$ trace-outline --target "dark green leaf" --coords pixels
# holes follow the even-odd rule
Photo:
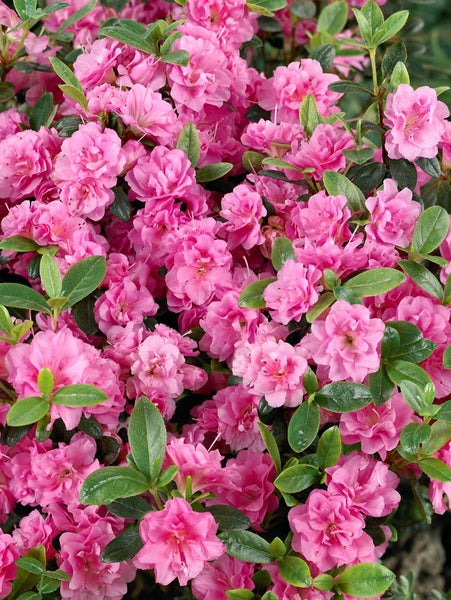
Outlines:
[[[139,551],[144,546],[139,534],[139,526],[132,526],[127,529],[118,535],[106,545],[102,553],[102,561],[106,563],[114,563],[128,560],[134,557]]]
[[[315,3],[307,0],[298,0],[289,5],[289,9],[292,14],[297,17],[301,19],[311,19],[315,16],[316,12],[316,8]]]
[[[415,162],[422,170],[432,177],[440,177],[441,171],[440,163],[436,157],[430,158],[419,157]]]
[[[59,581],[70,581],[70,576],[65,572],[59,569],[58,569],[54,571],[45,571],[45,575],[46,577],[51,579],[55,579]]]
[[[436,348],[436,344],[430,340],[423,338],[421,330],[413,324],[406,321],[389,321],[386,325],[382,347],[382,358],[389,360],[400,359],[415,363],[420,362],[429,357]]]
[[[226,547],[228,554],[238,559],[246,562],[263,563],[268,563],[272,562],[272,556],[269,548],[269,544],[266,540],[254,533],[249,531],[242,531],[236,530],[234,531],[228,531],[220,533],[218,537],[222,540]]]
[[[188,122],[183,128],[179,136],[177,143],[177,148],[183,151],[187,156],[190,161],[193,168],[197,166],[200,156],[200,139],[196,127],[192,122]]]
[[[99,33],[99,37],[109,37],[148,54],[153,54],[154,50],[151,44],[147,41],[146,37],[148,30],[142,25],[136,22],[133,22],[127,19],[110,19],[101,26]]]
[[[346,177],[340,173],[333,171],[325,171],[323,175],[323,180],[325,188],[329,195],[344,195],[347,199],[349,208],[354,212],[359,212],[365,210],[365,197],[359,188],[355,185]]]
[[[101,4],[104,6],[108,8],[112,8],[116,13],[119,13],[125,7],[128,2],[128,0],[101,0]]]
[[[317,302],[306,314],[306,319],[308,323],[311,323],[317,318],[330,306],[334,303],[335,299],[333,292],[326,292],[321,294]]]
[[[368,384],[373,401],[376,406],[380,406],[390,398],[394,391],[394,384],[389,378],[383,365],[382,365],[378,371],[369,375],[368,380]]]
[[[438,279],[422,264],[409,260],[405,259],[400,261],[398,263],[405,273],[423,289],[433,296],[441,300],[444,298],[444,291]]]
[[[90,295],[81,300],[73,307],[72,312],[78,327],[85,333],[89,335],[95,335],[98,331],[98,326],[94,316],[94,311],[95,299]]]
[[[213,181],[219,179],[227,174],[233,167],[232,163],[224,162],[218,162],[203,167],[197,170],[196,175],[196,181],[199,183],[203,183]]]
[[[103,436],[103,431],[102,427],[98,421],[92,415],[88,418],[83,414],[82,414],[77,428],[95,439],[101,439]]]
[[[265,444],[265,446],[269,453],[272,459],[276,469],[277,474],[281,471],[281,460],[278,445],[270,429],[266,425],[262,423],[258,423],[258,427],[261,435]]]
[[[271,258],[272,264],[275,270],[279,271],[288,259],[296,260],[296,256],[292,242],[288,238],[282,237],[277,237],[274,241],[271,254]]]
[[[449,229],[449,216],[445,209],[440,206],[431,206],[425,210],[418,219],[414,230],[412,242],[412,251],[425,256],[433,252],[445,239]]]
[[[345,27],[347,20],[349,7],[347,2],[341,1],[337,1],[325,6],[320,12],[317,23],[317,31],[325,31],[333,36],[341,32]]]
[[[315,399],[320,406],[333,412],[342,413],[352,412],[360,409],[366,406],[372,402],[372,397],[369,388],[362,384],[351,382],[345,382],[341,381],[328,384],[315,393]]]
[[[38,131],[40,127],[46,125],[49,117],[52,111],[53,105],[53,93],[46,93],[37,101],[32,110],[30,116],[30,126],[33,130]]]
[[[318,463],[321,470],[335,465],[340,457],[342,447],[340,434],[337,426],[332,426],[324,431],[320,437],[318,443],[317,451]]]
[[[390,170],[391,176],[397,183],[399,189],[409,188],[411,190],[415,189],[417,182],[417,172],[415,166],[409,161],[405,159],[397,159],[399,160],[390,159]]]
[[[119,498],[108,504],[106,508],[110,513],[123,518],[130,519],[140,519],[152,509],[152,508],[144,499],[138,496],[135,496],[127,498]]]
[[[43,296],[30,287],[21,284],[13,283],[0,283],[0,296],[2,304],[6,306],[11,307],[31,310],[41,312],[48,314],[52,314],[53,311]]]
[[[436,458],[430,457],[428,458],[421,459],[418,463],[419,466],[425,474],[435,480],[447,483],[451,483],[451,470],[446,463]]]
[[[421,187],[421,198],[423,203],[426,208],[436,205],[441,206],[451,214],[451,183],[443,179],[434,178]]]
[[[212,514],[220,529],[224,531],[240,530],[247,530],[250,526],[250,522],[247,516],[241,511],[234,507],[226,505],[213,505],[208,507],[208,511]]]
[[[41,397],[35,396],[37,397],[29,397],[18,400],[12,405],[7,415],[7,425],[14,427],[19,427],[31,424],[36,422],[49,412],[50,405],[48,401]]]
[[[0,82],[0,103],[5,103],[10,101],[11,100],[15,97],[15,93],[14,88],[9,82]]]
[[[381,267],[365,271],[355,276],[348,280],[343,284],[345,288],[349,288],[355,291],[362,297],[367,297],[374,296],[388,292],[395,288],[405,281],[406,277],[403,273],[395,269],[389,268]]]
[[[381,564],[375,563],[360,563],[349,568],[339,575],[336,583],[339,590],[344,593],[360,598],[371,598],[384,593],[388,589],[395,579],[395,575],[391,571]]]
[[[263,292],[269,284],[277,280],[273,277],[260,280],[258,280],[245,287],[238,299],[238,305],[242,307],[258,309],[267,307],[263,296]]]
[[[324,71],[328,69],[332,66],[336,53],[334,46],[331,44],[323,44],[313,50],[310,54],[310,58],[319,62],[321,66]],[[292,4],[290,8],[293,6]]]
[[[94,406],[106,401],[108,397],[103,390],[94,385],[88,384],[70,384],[56,391],[51,398],[51,403],[56,405],[74,407],[79,407]]]
[[[398,41],[389,47],[385,52],[382,62],[382,73],[384,78],[390,77],[397,62],[406,62],[407,56],[407,50],[405,44],[402,40],[398,40]]]
[[[300,453],[311,445],[315,438],[318,432],[320,423],[320,415],[318,407],[315,403],[305,401],[296,410],[289,421],[287,436],[289,445],[295,452]]]
[[[274,481],[274,486],[283,493],[294,494],[304,490],[310,487],[320,479],[320,473],[316,467],[308,464],[297,464],[282,470],[282,472],[278,475]]]
[[[152,482],[156,481],[160,473],[166,450],[166,427],[162,416],[159,410],[150,400],[143,396],[141,396],[135,405],[129,421],[129,429],[128,433],[130,446],[133,458],[139,470]]]
[[[361,84],[350,81],[337,81],[330,84],[327,88],[335,92],[346,94],[361,94],[363,93],[370,94],[371,90],[367,89]]]
[[[67,308],[72,306],[87,296],[97,288],[102,282],[106,273],[106,261],[104,257],[100,256],[90,256],[74,264],[66,273],[62,282],[62,295],[68,297],[69,299],[65,307]]]
[[[309,567],[305,561],[298,557],[294,556],[285,556],[279,562],[279,569],[280,575],[287,583],[300,588],[310,587],[312,583],[312,580]]]
[[[384,164],[376,162],[369,162],[354,169],[352,173],[354,184],[365,194],[369,193],[380,185],[386,176],[386,167]]]
[[[55,126],[59,132],[59,136],[65,138],[70,137],[77,131],[79,127],[82,122],[82,120],[78,117],[72,115],[67,117],[64,117],[57,122]]]
[[[108,466],[97,470],[90,474],[83,483],[80,494],[80,502],[84,504],[110,504],[115,500],[119,498],[126,498],[138,495],[148,490],[148,484],[144,475],[134,469],[127,467]]]
[[[131,217],[131,204],[127,194],[121,187],[113,187],[112,190],[114,193],[114,199],[113,203],[109,207],[113,215],[123,222],[128,222]]]

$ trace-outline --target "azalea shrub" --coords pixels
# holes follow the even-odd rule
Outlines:
[[[345,600],[412,597],[384,564],[384,555],[395,548],[399,532],[421,522],[429,526],[448,511],[451,494],[451,256],[450,207],[451,130],[445,87],[411,86],[404,32],[409,29],[409,13],[386,1],[184,0],[80,0],[56,1],[17,0],[0,4],[0,227],[0,597],[9,600],[159,598],[194,600]]]

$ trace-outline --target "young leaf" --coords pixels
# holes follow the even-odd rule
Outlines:
[[[54,387],[55,381],[52,373],[49,368],[43,367],[39,372],[37,379],[38,386],[39,390],[44,397],[48,397],[51,393]]]
[[[142,474],[152,482],[156,481],[160,473],[166,450],[166,429],[164,421],[159,410],[150,400],[143,396],[141,396],[135,405],[129,421],[129,429],[128,433],[131,452],[136,465]]]
[[[106,273],[106,261],[104,257],[100,256],[90,256],[74,264],[66,273],[62,282],[62,295],[69,298],[65,306],[67,308],[72,306],[79,301],[87,296],[97,288],[102,282]]]
[[[337,588],[342,592],[360,598],[371,598],[382,594],[388,589],[395,579],[395,575],[391,571],[381,564],[375,563],[360,563],[349,568],[339,575],[336,581]]]
[[[318,407],[314,402],[305,401],[295,411],[291,418],[288,426],[287,437],[289,445],[295,452],[300,453],[310,446],[314,440],[318,432],[320,424],[320,415]]]
[[[183,128],[179,136],[177,143],[177,148],[183,151],[187,156],[190,161],[193,168],[196,167],[200,157],[200,139],[196,127],[192,122],[188,122]]]
[[[273,560],[270,551],[269,542],[253,532],[241,530],[221,532],[218,536],[226,546],[227,553],[233,557],[245,562],[264,563],[269,563]]]
[[[383,25],[374,37],[374,44],[380,45],[388,41],[402,29],[406,23],[409,15],[409,10],[402,10],[396,12],[391,15],[384,21]]]
[[[42,254],[39,267],[41,282],[43,288],[50,298],[57,298],[61,294],[62,286],[62,280],[58,266],[54,258],[48,254]]]
[[[426,256],[435,250],[445,239],[449,229],[449,216],[445,209],[440,206],[431,206],[425,210],[419,217],[415,226],[412,241],[412,251],[421,255]]]
[[[120,498],[127,498],[141,494],[148,490],[148,482],[143,474],[130,467],[124,467],[108,466],[99,469],[90,474],[84,481],[80,493],[80,502],[84,504],[109,504]]]
[[[421,415],[423,410],[428,408],[429,404],[425,399],[421,388],[417,384],[410,380],[402,380],[399,384],[400,389],[403,396],[409,406],[416,412],[420,413]]]
[[[49,58],[51,64],[55,72],[60,78],[64,83],[77,89],[83,94],[83,89],[80,83],[75,75],[71,69],[62,61],[55,57],[51,57],[53,58]]]
[[[15,574],[11,592],[9,598],[18,598],[21,594],[25,593],[36,585],[42,574],[33,573],[23,569],[19,566]],[[45,568],[46,562],[46,554],[44,546],[40,545],[32,548],[25,554],[23,558],[31,558],[42,564],[43,568]]]
[[[220,529],[225,531],[240,530],[247,530],[250,526],[250,522],[247,516],[242,512],[234,507],[225,505],[213,505],[208,507],[208,511],[212,514],[218,524]]]
[[[405,274],[395,269],[390,268],[380,267],[363,272],[355,276],[348,280],[343,284],[345,288],[349,288],[355,291],[362,297],[367,297],[379,295],[390,291],[398,286],[406,280]]]
[[[25,571],[39,575],[45,572],[45,567],[42,562],[30,556],[30,557],[25,556],[20,558],[15,561],[18,566]]]
[[[30,287],[21,284],[13,283],[0,283],[0,296],[2,304],[9,307],[31,310],[51,315],[53,313],[52,309],[43,296]]]
[[[349,208],[354,212],[365,211],[365,197],[361,190],[346,177],[340,173],[333,171],[325,171],[323,175],[323,181],[327,192],[331,195],[344,195],[347,199]]]
[[[309,488],[320,479],[320,475],[319,471],[315,466],[307,464],[297,464],[285,469],[278,475],[274,481],[274,486],[283,493],[294,494]]]
[[[35,396],[17,400],[11,407],[7,415],[7,425],[14,427],[20,427],[34,423],[40,420],[49,411],[50,405],[48,401],[41,397]]]
[[[418,464],[424,473],[434,480],[449,483],[451,482],[451,470],[446,463],[436,458],[432,457],[421,459]]]
[[[7,310],[5,306],[1,305],[0,306],[0,331],[1,331],[7,334],[10,334],[14,327],[8,310]]]
[[[274,11],[279,10],[286,7],[287,3],[286,0],[246,0],[247,7],[249,11],[257,13],[269,17],[274,17]]]
[[[300,123],[303,127],[307,135],[307,136],[311,136],[317,125],[321,123],[322,120],[318,112],[317,106],[315,98],[313,94],[308,94],[302,101],[300,107],[299,113]]]
[[[320,12],[317,23],[317,31],[325,31],[333,36],[341,32],[345,27],[347,20],[349,7],[347,2],[341,1],[337,1],[325,6]]]
[[[443,300],[444,296],[444,291],[440,283],[430,270],[428,270],[424,265],[407,259],[403,259],[398,263],[405,273],[423,289],[433,296],[438,298],[439,300]]]
[[[269,284],[277,280],[273,277],[255,281],[244,288],[238,299],[238,305],[242,307],[258,309],[266,307],[266,303],[263,297],[263,292]]]
[[[342,447],[340,434],[337,426],[332,426],[324,431],[320,437],[318,442],[317,451],[318,463],[321,470],[335,465],[340,457]]]
[[[126,19],[117,19],[113,18],[104,22],[99,31],[99,38],[104,37],[109,37],[148,54],[154,54],[154,49],[146,38],[148,31],[146,27],[136,22]]]
[[[401,445],[407,452],[413,456],[416,454],[421,444],[428,440],[431,434],[431,430],[430,426],[423,423],[410,423],[401,431],[400,441]]]
[[[279,449],[276,441],[273,435],[268,427],[264,424],[259,422],[258,425],[259,430],[265,444],[265,446],[269,453],[272,459],[276,469],[277,474],[281,471],[281,461]]]
[[[274,241],[271,254],[271,258],[272,264],[275,270],[279,271],[288,259],[296,260],[296,256],[294,250],[292,242],[288,238],[282,237],[277,237]]]
[[[279,562],[279,568],[280,576],[288,583],[294,586],[302,588],[310,587],[312,584],[312,580],[309,567],[305,561],[298,557],[294,556],[284,556]]]
[[[352,412],[366,406],[372,402],[372,397],[369,388],[362,384],[351,382],[340,381],[331,383],[326,385],[315,394],[315,399],[320,406],[333,412],[342,413]]]
[[[53,395],[51,399],[52,404],[63,406],[80,407],[93,406],[105,402],[108,398],[107,394],[95,385],[87,384],[70,384],[56,391]]]
[[[197,170],[196,175],[196,181],[199,183],[203,183],[213,181],[219,179],[228,173],[233,167],[232,163],[224,162],[212,163],[214,164],[207,165]]]
[[[335,295],[331,292],[326,292],[321,294],[317,302],[306,314],[306,319],[308,323],[311,323],[323,313],[327,308],[333,304],[335,300]]]
[[[102,561],[105,563],[114,563],[128,560],[134,557],[139,551],[144,546],[139,534],[139,526],[131,526],[118,535],[106,545],[102,553]]]

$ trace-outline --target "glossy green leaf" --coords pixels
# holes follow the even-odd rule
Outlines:
[[[146,37],[148,33],[148,29],[139,23],[131,21],[127,19],[108,19],[101,27],[99,33],[99,37],[109,37],[148,54],[154,54],[154,49]]]
[[[217,180],[229,173],[233,167],[232,163],[224,162],[218,162],[203,167],[198,169],[196,173],[196,181],[199,183],[203,183]]]
[[[422,170],[432,177],[440,177],[441,173],[441,168],[439,160],[435,157],[433,158],[429,158],[419,157],[415,162]]]
[[[335,583],[334,579],[331,575],[325,574],[321,574],[313,579],[312,583],[315,588],[322,591],[328,591],[333,589]]]
[[[399,264],[405,273],[423,289],[433,296],[439,298],[441,301],[444,297],[444,291],[438,279],[424,265],[407,259],[399,260]]]
[[[445,446],[451,439],[451,423],[447,421],[437,420],[431,426],[431,436],[423,443],[422,454],[425,456],[431,455],[435,453]]]
[[[196,127],[192,122],[188,122],[183,128],[179,136],[177,143],[177,148],[183,151],[187,156],[190,161],[193,168],[197,166],[200,156],[200,139]]]
[[[106,508],[111,514],[128,519],[140,519],[153,508],[142,498],[137,496],[127,498],[119,498],[108,504]]]
[[[375,563],[361,563],[351,567],[340,574],[336,580],[337,588],[342,592],[360,598],[371,598],[384,593],[388,589],[395,579],[395,575],[391,571],[381,564]]]
[[[347,198],[349,207],[352,212],[365,211],[365,197],[361,190],[346,177],[340,173],[333,171],[325,171],[323,175],[323,180],[325,188],[329,195],[343,195]]]
[[[319,438],[317,449],[317,456],[320,469],[324,469],[328,467],[334,466],[337,462],[340,456],[342,448],[341,439],[338,426],[332,426],[325,430]]]
[[[319,480],[320,474],[316,467],[308,464],[297,464],[282,470],[282,472],[278,475],[274,481],[274,486],[283,493],[294,494],[309,488]]]
[[[288,3],[284,0],[246,0],[247,7],[249,11],[257,13],[262,15],[271,17],[274,16],[274,11],[276,11],[286,7]]]
[[[367,194],[378,188],[386,176],[387,170],[386,166],[382,163],[374,162],[368,162],[355,168],[352,171],[353,182],[362,193]]]
[[[409,14],[409,10],[403,10],[395,12],[391,15],[384,21],[383,25],[378,33],[374,37],[374,44],[380,45],[387,42],[394,36],[403,28],[407,21]]]
[[[69,299],[65,307],[67,308],[72,306],[87,296],[96,289],[102,282],[106,273],[106,261],[104,257],[100,256],[90,256],[72,265],[65,275],[62,282],[62,295],[68,297]]]
[[[56,298],[61,294],[62,288],[62,280],[60,272],[56,262],[54,258],[48,254],[43,254],[40,262],[39,269],[42,287],[50,298]]]
[[[330,68],[334,61],[336,55],[336,51],[334,47],[331,43],[324,43],[314,49],[310,54],[310,58],[319,62],[323,70],[324,71]]]
[[[24,21],[31,17],[35,11],[37,4],[36,0],[13,0],[13,4],[16,11],[22,20]]]
[[[321,294],[318,300],[314,306],[306,313],[306,319],[308,323],[311,323],[317,318],[335,302],[335,295],[331,292],[326,292]]]
[[[317,31],[326,31],[332,36],[341,32],[344,28],[347,22],[349,8],[347,2],[341,1],[336,1],[324,7],[320,12],[317,23]]]
[[[224,505],[213,505],[208,507],[208,511],[212,514],[218,524],[220,529],[224,531],[241,530],[247,530],[250,526],[250,522],[247,516],[243,512],[232,506]]]
[[[134,557],[144,545],[139,534],[139,526],[131,526],[118,535],[105,546],[102,553],[102,562],[107,563],[114,563],[128,560]]]
[[[446,463],[436,458],[429,457],[420,460],[418,464],[424,473],[434,480],[449,483],[451,482],[451,470]]]
[[[10,314],[6,307],[0,304],[0,331],[1,331],[9,335],[12,331],[14,326],[11,320]]]
[[[52,404],[63,406],[78,407],[94,406],[106,401],[108,397],[106,393],[95,385],[87,384],[70,384],[56,391],[53,395],[51,399]]]
[[[43,565],[41,561],[30,556],[25,556],[20,558],[15,561],[18,566],[25,571],[36,574],[40,574],[44,573],[45,569],[45,565]]]
[[[84,504],[109,504],[119,498],[127,498],[141,494],[148,490],[148,484],[145,476],[141,473],[130,467],[107,466],[90,473],[83,483],[80,494],[80,502]]]
[[[401,392],[408,405],[415,411],[421,414],[421,412],[429,406],[429,404],[425,399],[421,388],[417,384],[410,380],[402,380],[398,385],[400,386]]]
[[[445,209],[440,206],[431,206],[423,211],[416,223],[414,230],[412,241],[412,251],[424,256],[433,252],[445,239],[449,229],[449,216]]]
[[[413,324],[406,321],[389,321],[386,325],[382,347],[382,357],[388,361],[395,360],[404,360],[417,363],[421,362],[430,356],[436,348],[436,344],[431,340],[423,338],[421,330]],[[386,342],[390,334],[392,340],[396,334],[397,345],[392,344],[389,347]]]
[[[314,402],[304,401],[295,411],[291,418],[288,426],[287,437],[289,445],[295,452],[300,453],[312,444],[319,430],[320,422],[320,415],[318,407]]]
[[[382,60],[381,69],[382,67],[382,73],[384,77],[390,77],[396,64],[401,61],[405,63],[407,59],[407,52],[405,43],[401,40],[398,40],[386,50]]]
[[[328,384],[315,393],[315,401],[322,407],[333,412],[342,413],[352,412],[360,409],[366,406],[372,402],[372,397],[369,388],[362,384],[351,382],[345,382],[341,381]]]
[[[410,423],[401,431],[400,442],[401,446],[410,454],[414,456],[417,452],[421,444],[422,444],[430,438],[431,434],[431,430],[430,426],[423,423]]]
[[[268,563],[272,562],[272,556],[269,547],[269,542],[253,532],[235,530],[220,533],[218,536],[226,546],[227,553],[233,557],[246,562],[263,563]]]
[[[259,422],[258,425],[259,430],[266,447],[272,459],[276,469],[277,474],[281,471],[281,461],[279,449],[278,445],[270,429],[264,424]]]
[[[322,121],[318,111],[316,102],[314,94],[308,94],[302,101],[300,107],[299,113],[300,123],[306,132],[307,136],[311,136],[313,132],[316,128]]]
[[[175,477],[179,471],[179,467],[175,465],[170,465],[165,469],[161,471],[158,477],[156,484],[157,488],[165,488]]]
[[[280,575],[287,583],[300,588],[310,587],[312,583],[312,580],[309,567],[305,561],[298,557],[294,556],[285,556],[279,562],[279,571]]]
[[[127,194],[121,187],[117,186],[112,188],[114,195],[114,199],[113,203],[109,207],[109,208],[113,215],[123,222],[127,222],[131,219],[132,208],[130,200]]]
[[[362,297],[370,297],[385,293],[394,289],[406,280],[405,274],[395,269],[382,267],[365,271],[347,280],[343,285],[345,288],[349,288],[355,291]]]
[[[0,241],[0,249],[2,249],[17,252],[34,252],[41,246],[32,239],[24,236],[18,235],[14,235],[16,236],[11,236]]]
[[[165,424],[162,416],[159,410],[150,400],[143,396],[141,396],[136,403],[132,413],[130,417],[128,434],[131,451],[133,458],[138,469],[152,482],[156,481],[160,473],[166,450],[166,441],[167,437]]]
[[[245,151],[242,156],[242,165],[247,171],[252,173],[260,171],[262,167],[262,162],[265,157],[265,155],[259,152],[251,151]]]
[[[266,303],[263,297],[263,292],[269,284],[277,280],[273,277],[255,281],[244,288],[238,299],[238,305],[242,307],[258,309],[266,307]]]
[[[447,400],[449,401],[445,401],[442,405],[441,404],[439,410],[436,415],[436,418],[442,420],[446,420],[447,422],[451,422],[451,400]]]
[[[3,305],[10,307],[31,310],[48,314],[52,314],[53,311],[43,296],[30,287],[16,283],[0,283],[0,298]]]
[[[254,592],[248,589],[243,589],[241,588],[239,589],[228,590],[225,592],[227,600],[254,600],[255,596]]]
[[[396,385],[400,385],[402,381],[406,380],[411,381],[420,387],[420,389],[424,389],[427,384],[432,385],[432,382],[427,372],[423,368],[416,364],[402,360],[395,360],[386,365],[387,374]]]
[[[271,254],[271,258],[272,264],[275,270],[279,271],[288,259],[296,260],[296,256],[294,250],[293,244],[288,238],[282,237],[277,237],[274,241]]]
[[[7,415],[7,425],[15,427],[19,427],[31,424],[38,421],[49,411],[50,407],[49,401],[37,396],[32,396],[16,401],[11,407]]]
[[[368,384],[373,401],[376,406],[379,406],[386,402],[392,395],[394,391],[394,385],[386,373],[385,367],[382,364],[377,372],[369,374],[368,379]]]

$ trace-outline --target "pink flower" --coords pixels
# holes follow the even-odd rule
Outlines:
[[[221,541],[216,537],[217,525],[212,515],[208,512],[200,513],[193,511],[189,503],[182,498],[172,498],[167,501],[163,510],[147,513],[140,523],[139,530],[144,546],[136,555],[132,561],[137,568],[145,569],[154,568],[156,582],[165,585],[177,578],[181,586],[186,586],[187,582],[201,573],[206,562],[218,558],[223,555],[225,548]]]
[[[312,333],[303,338],[301,345],[309,351],[315,363],[328,369],[328,378],[333,381],[347,380],[362,382],[368,374],[378,370],[380,362],[379,345],[384,334],[385,326],[384,322],[378,318],[371,318],[369,309],[362,305],[357,304],[351,305],[343,300],[339,300],[331,308],[325,320],[316,319],[312,324],[311,329]]]
[[[253,247],[262,243],[264,238],[261,232],[259,220],[266,216],[267,212],[263,205],[262,197],[249,186],[244,184],[236,185],[233,192],[224,195],[221,202],[222,209],[219,214],[226,220],[223,228],[228,233],[227,240],[228,246],[231,250],[241,245],[248,250]]]
[[[451,482],[442,482],[431,478],[429,485],[429,498],[432,504],[435,514],[443,514],[450,508],[451,498]],[[434,456],[436,458],[444,462],[447,466],[451,468],[451,440],[441,448]]]
[[[406,187],[399,192],[395,181],[391,179],[385,179],[383,189],[376,192],[376,196],[367,199],[365,204],[370,213],[371,222],[365,228],[368,237],[387,244],[399,246],[405,248],[411,243],[413,231],[417,220],[421,212],[421,204],[412,199],[412,192]]]
[[[99,183],[97,179],[91,178],[86,178],[73,181],[65,181],[58,184],[60,192],[60,199],[67,206],[68,214],[97,221],[103,218],[106,208],[112,204],[114,200],[114,195],[113,191]]]
[[[12,536],[15,546],[22,556],[32,548],[39,545],[45,546],[46,554],[47,558],[53,558],[55,553],[52,541],[56,534],[56,529],[53,524],[51,517],[43,517],[39,510],[35,509],[21,519],[17,528],[12,532]]]
[[[318,292],[322,291],[322,286],[318,283],[322,276],[321,271],[312,265],[306,266],[291,259],[288,259],[277,274],[277,280],[266,287],[263,293],[263,297],[272,318],[279,323],[288,324],[289,321],[299,321],[303,315],[315,304],[319,296]]]
[[[233,359],[232,368],[233,374],[243,377],[243,382],[253,394],[264,396],[269,405],[274,407],[283,406],[297,406],[302,403],[304,391],[302,380],[304,374],[307,369],[307,362],[300,347],[294,347],[287,343],[280,340],[277,342],[273,339],[268,339],[260,343],[256,342],[252,344],[247,343],[238,348]]]
[[[17,568],[15,561],[18,557],[18,552],[15,547],[11,535],[1,532],[0,533],[0,598],[6,598],[9,594],[11,592],[12,584],[16,574]]]
[[[325,468],[327,474],[326,481],[328,491],[332,494],[340,495],[346,498],[348,506],[357,509],[365,515],[376,517],[389,515],[399,504],[401,497],[396,488],[399,482],[399,478],[394,472],[390,471],[388,465],[361,452],[354,451],[349,454],[341,456],[336,466]]]
[[[245,0],[229,0],[226,3],[221,0],[208,0],[200,4],[197,0],[188,0],[185,6],[189,22],[193,23],[207,29],[215,32],[220,42],[222,42],[224,47],[232,45],[238,47],[245,41],[249,40],[253,34],[253,28],[249,18],[249,12]]]
[[[364,532],[365,522],[361,514],[357,511],[347,506],[345,497],[317,489],[311,492],[305,504],[296,506],[289,511],[288,518],[293,534],[292,548],[300,553],[305,559],[316,565],[322,573],[332,568],[364,561],[371,557],[375,559],[374,547],[371,537]]]
[[[218,559],[210,563],[206,563],[202,571],[191,581],[191,589],[196,600],[227,600],[226,591],[233,589],[246,589],[253,590],[255,585],[253,580],[254,566],[252,563],[244,562],[225,554]]]
[[[414,412],[408,405],[400,393],[395,393],[388,401],[379,406],[371,404],[359,410],[341,415],[339,428],[343,443],[351,445],[360,442],[362,451],[368,454],[379,453],[381,459],[385,460],[388,451],[393,450],[398,445],[401,432],[406,425],[412,422],[419,422],[419,418],[414,416]]]
[[[449,110],[443,102],[438,101],[436,91],[429,87],[423,85],[415,90],[408,84],[400,84],[395,93],[389,93],[387,97],[384,122],[388,129],[385,141],[388,154],[390,158],[397,159],[404,158],[413,162],[419,157],[434,158],[438,151],[438,145],[445,130],[445,120],[449,115]]]

